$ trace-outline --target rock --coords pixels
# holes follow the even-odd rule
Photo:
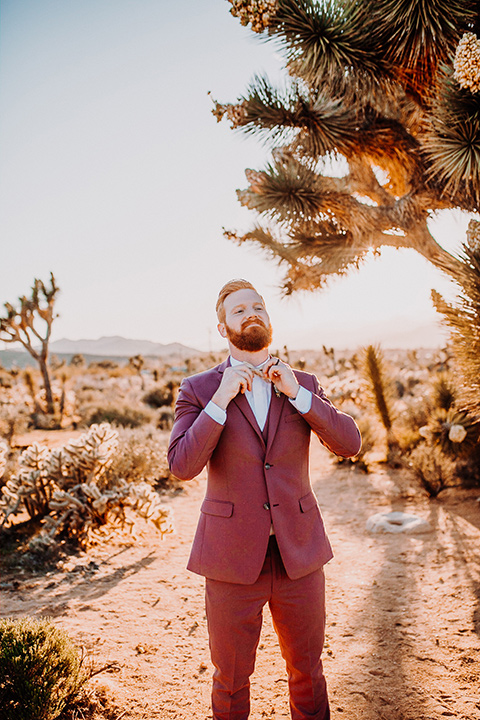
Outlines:
[[[432,532],[432,527],[428,521],[415,515],[411,515],[398,511],[383,513],[378,513],[369,517],[366,523],[366,531],[373,533],[402,533],[411,534]]]

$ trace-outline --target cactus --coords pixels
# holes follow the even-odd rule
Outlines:
[[[40,516],[44,518],[42,532],[30,542],[33,549],[50,546],[60,533],[65,533],[85,546],[100,527],[110,525],[133,528],[134,524],[125,511],[131,509],[139,516],[151,521],[162,535],[174,531],[170,509],[162,504],[158,496],[147,483],[129,483],[124,479],[115,478],[114,483],[108,486],[105,476],[115,457],[119,441],[118,432],[106,423],[101,425],[92,425],[87,433],[59,448],[49,449],[36,443],[29,447],[20,455],[18,471],[2,489],[0,501],[0,515],[4,515],[0,527],[4,526],[10,516],[15,515],[25,506],[31,518]]]
[[[8,452],[9,452],[9,448],[6,442],[0,440],[0,480],[3,476],[6,468]]]

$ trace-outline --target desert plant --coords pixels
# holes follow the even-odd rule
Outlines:
[[[424,433],[431,444],[439,446],[445,454],[452,456],[467,455],[472,451],[478,441],[479,433],[479,423],[465,412],[459,411],[453,408],[446,410],[442,408],[436,408],[430,414],[429,421]]]
[[[0,440],[0,481],[4,474],[7,464],[7,460],[9,451],[9,447],[6,442]]]
[[[82,353],[77,353],[73,355],[72,356],[70,360],[69,365],[73,367],[81,368],[85,367],[85,359]]]
[[[170,407],[166,408],[162,408],[160,412],[158,418],[157,424],[157,428],[161,430],[169,430],[173,427],[174,419],[174,409]]]
[[[52,272],[50,273],[50,289],[40,279],[35,279],[32,288],[31,297],[21,296],[20,301],[20,307],[16,308],[10,303],[5,303],[6,315],[0,319],[0,340],[10,343],[20,343],[38,364],[43,378],[46,407],[47,414],[54,415],[56,411],[52,392],[50,374],[48,364],[50,335],[54,318],[54,306],[59,290]],[[40,322],[44,323],[43,334],[39,326]],[[40,343],[40,349],[36,346]]]
[[[50,619],[36,619],[27,617],[19,619],[0,619],[0,720],[55,720],[78,693],[87,680],[88,675],[83,666],[83,654],[74,644],[65,631],[56,628]]]
[[[42,532],[30,542],[31,549],[43,549],[52,545],[58,536],[65,535],[86,546],[96,535],[97,531],[107,525],[133,528],[134,523],[127,514],[128,509],[152,522],[163,535],[173,530],[170,509],[161,503],[158,496],[147,483],[128,482],[123,478],[113,478],[109,484],[105,474],[114,459],[118,444],[118,433],[107,424],[92,426],[89,431],[77,439],[71,440],[63,447],[51,449],[35,444],[26,449],[20,457],[18,472],[10,478],[2,489],[0,504],[1,527],[24,506],[32,518],[43,517]]]
[[[119,442],[113,460],[106,473],[106,485],[114,484],[116,478],[123,478],[132,483],[145,481],[158,488],[165,488],[177,485],[169,469],[165,444],[159,437],[159,433],[151,426],[143,426],[135,429],[123,428],[118,429]]]
[[[96,424],[107,423],[123,427],[136,428],[146,424],[152,423],[155,419],[155,415],[148,408],[134,407],[128,405],[124,405],[110,404],[112,405],[98,406],[89,409],[85,407],[84,412],[84,419],[83,423],[88,426]]]
[[[143,397],[143,402],[151,407],[156,408],[173,405],[175,396],[174,392],[178,384],[171,380],[164,385],[153,389]]]
[[[394,386],[392,381],[389,377],[383,355],[379,346],[370,345],[363,349],[363,362],[362,366],[363,376],[367,384],[367,396],[375,410],[386,432],[387,452],[387,461],[393,460],[397,450],[398,444],[393,431],[393,411],[392,400],[394,392]]]
[[[414,449],[408,458],[408,465],[417,481],[430,497],[435,497],[444,489],[454,484],[457,474],[457,467],[455,461],[444,454],[440,447],[423,443]]]
[[[442,372],[437,374],[432,383],[431,399],[434,407],[447,411],[453,407],[455,403],[457,395],[454,381],[451,375],[445,372]]]
[[[450,329],[451,333],[450,341],[455,360],[461,375],[460,380],[461,407],[470,411],[474,415],[480,418],[480,222],[471,219],[467,233],[467,241],[463,246],[463,261],[461,270],[455,278],[458,288],[457,302],[453,304],[446,302],[439,293],[432,292],[433,300],[436,308]]]
[[[129,365],[137,374],[141,380],[141,389],[144,390],[144,378],[142,374],[142,370],[144,366],[145,362],[144,357],[140,354],[135,355],[129,358]]]
[[[470,79],[478,74],[478,4],[472,0],[399,0],[349,2],[345,0],[272,0],[267,11],[264,0],[231,1],[236,16],[283,50],[286,72],[286,89],[274,88],[266,77],[256,77],[243,97],[234,104],[216,104],[213,112],[219,121],[225,115],[235,129],[262,136],[274,146],[271,162],[261,171],[247,170],[248,190],[237,191],[240,202],[266,220],[244,235],[226,232],[228,238],[256,243],[287,268],[284,284],[285,292],[323,287],[330,276],[343,274],[360,265],[373,251],[385,246],[412,248],[436,266],[455,274],[460,262],[434,241],[427,224],[430,213],[450,207],[475,212],[480,202],[479,118],[480,94]],[[332,156],[343,159],[342,177],[328,170]]]

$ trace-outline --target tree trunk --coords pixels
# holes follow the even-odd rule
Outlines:
[[[42,354],[38,360],[43,379],[45,391],[46,407],[47,414],[55,415],[55,410],[50,378],[46,359]]]

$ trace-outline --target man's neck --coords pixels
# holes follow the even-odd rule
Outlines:
[[[230,346],[230,355],[235,359],[241,362],[247,362],[255,366],[260,365],[268,359],[269,355],[268,348],[265,348],[259,351],[255,352],[242,351],[237,348],[233,346]]]

